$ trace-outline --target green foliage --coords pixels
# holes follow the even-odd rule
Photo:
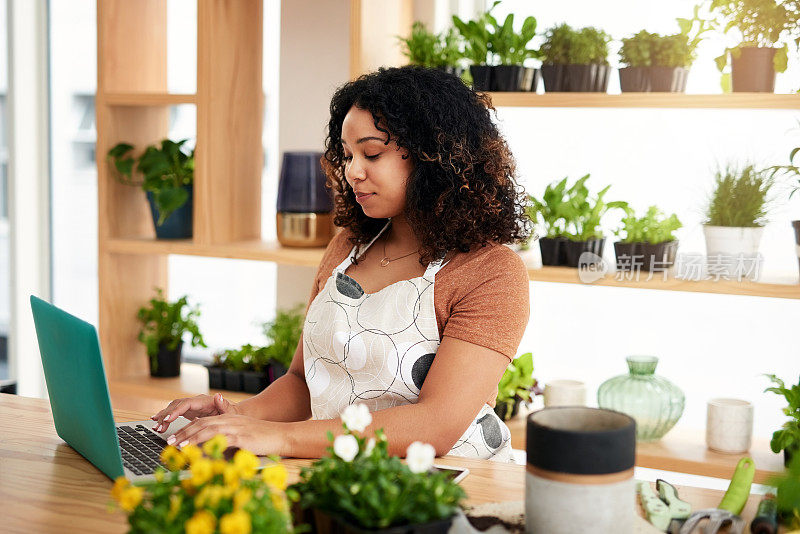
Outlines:
[[[765,392],[771,392],[784,397],[788,405],[783,409],[783,413],[791,419],[787,420],[781,429],[774,432],[770,445],[773,452],[778,453],[783,450],[788,448],[797,450],[796,456],[800,459],[800,380],[797,384],[787,388],[783,380],[772,374],[767,374],[766,376],[775,385],[765,389]]]
[[[620,60],[622,64],[631,67],[644,67],[653,65],[652,50],[652,43],[654,39],[658,34],[650,33],[645,30],[642,30],[631,37],[621,39],[622,45],[620,51]]]
[[[688,37],[681,34],[674,34],[676,35],[658,36],[653,42],[653,50],[652,55],[654,66],[671,67],[687,67],[691,65],[693,59]]]
[[[268,343],[266,355],[268,359],[275,361],[288,369],[290,365],[301,336],[304,320],[304,307],[300,305],[290,310],[278,310],[274,319],[263,324],[263,331]]]
[[[683,226],[675,213],[667,217],[655,206],[650,206],[644,216],[640,218],[637,217],[632,209],[626,210],[626,216],[622,219],[623,227],[614,233],[618,235],[625,231],[625,236],[622,240],[623,243],[646,243],[655,244],[672,241],[675,239],[673,232]]]
[[[157,366],[157,356],[160,345],[164,345],[170,350],[175,350],[186,332],[191,333],[191,345],[206,347],[196,321],[200,314],[198,306],[189,309],[186,295],[172,303],[165,300],[162,289],[156,288],[157,295],[149,301],[149,305],[142,307],[138,310],[137,317],[142,326],[138,335],[138,340],[144,344],[150,357],[151,369],[156,370]]]
[[[543,196],[540,200],[529,194],[530,203],[527,208],[527,216],[535,223],[540,222],[544,227],[545,237],[552,238],[567,236],[567,208],[569,197],[567,189],[567,179],[566,176],[563,180],[547,185]]]
[[[800,166],[794,162],[795,158],[800,151],[800,146],[799,146],[792,149],[789,154],[789,163],[786,165],[778,165],[770,167],[766,170],[774,180],[777,175],[782,175],[793,178],[798,181],[792,188],[789,197],[790,198],[798,191],[800,191]],[[798,120],[798,130],[800,130],[800,120]]]
[[[160,214],[158,224],[162,225],[173,212],[183,206],[188,199],[188,194],[184,186],[192,185],[194,176],[194,149],[187,155],[183,150],[183,146],[188,140],[186,139],[176,142],[164,138],[159,149],[152,145],[148,146],[136,161],[136,171],[144,176],[142,182],[133,179],[134,158],[130,155],[134,147],[126,143],[119,143],[108,152],[107,158],[114,163],[120,181],[129,185],[140,185],[144,191],[153,193],[155,202]]]
[[[793,456],[786,470],[780,475],[772,477],[767,481],[767,484],[776,488],[776,503],[779,514],[786,518],[785,523],[789,530],[794,531],[800,528],[800,454]]]
[[[534,366],[533,365],[532,353],[526,353],[517,357],[508,366],[498,385],[498,394],[496,400],[497,405],[506,404],[506,416],[509,417],[511,413],[516,400],[526,401],[530,400],[532,391],[533,392],[537,382],[533,375]]]
[[[409,60],[410,64],[419,65],[431,68],[436,68],[448,66],[456,66],[458,61],[462,57],[458,36],[452,28],[445,33],[437,34],[430,32],[422,22],[417,21],[413,24],[411,35],[407,38],[398,37],[403,45],[403,53]]]
[[[470,20],[465,22],[455,15],[452,18],[453,24],[465,42],[464,56],[476,65],[483,65],[490,64],[490,54],[492,43],[492,35],[490,31],[490,22],[491,12],[500,2],[496,0],[488,10],[480,14],[476,19]]]
[[[355,436],[359,446],[359,453],[350,463],[335,455],[332,447],[328,447],[326,456],[314,462],[311,467],[301,469],[300,482],[288,487],[287,494],[292,500],[297,500],[304,509],[314,508],[342,518],[363,528],[380,529],[401,525],[420,524],[447,518],[456,513],[460,503],[465,497],[464,491],[458,484],[451,481],[445,473],[414,473],[397,457],[388,455],[388,444],[384,434],[380,429],[376,434],[376,443],[370,452],[364,437]],[[333,434],[328,432],[329,440],[333,441]]]
[[[228,349],[215,355],[215,363],[231,371],[254,371],[259,372],[263,371],[269,361],[268,347],[257,347],[250,344],[246,344],[237,349]]]
[[[519,32],[514,31],[514,14],[508,14],[502,24],[490,13],[501,2],[498,0],[493,3],[490,9],[482,13],[475,19],[465,22],[457,16],[453,16],[453,23],[455,27],[466,42],[465,56],[476,65],[492,64],[513,65],[522,65],[526,59],[538,57],[538,51],[528,48],[528,44],[535,36],[537,22],[535,18],[530,16],[525,19]]]
[[[774,180],[766,172],[757,170],[750,164],[739,170],[733,165],[717,171],[715,179],[715,188],[713,192],[706,211],[706,224],[713,226],[742,227],[756,227],[764,225],[768,207],[768,196]]]
[[[550,27],[545,34],[545,41],[540,49],[540,57],[544,64],[574,64],[578,65],[595,64],[608,65],[608,45],[611,39],[604,31],[591,27],[586,27],[576,31],[566,23]]]

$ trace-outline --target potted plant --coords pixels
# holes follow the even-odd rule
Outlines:
[[[649,68],[652,64],[652,42],[655,34],[642,30],[631,37],[623,38],[619,54],[621,64],[625,67],[618,69],[621,92],[650,92],[650,85]]]
[[[774,432],[770,444],[771,450],[777,454],[783,451],[785,465],[790,465],[793,457],[797,456],[797,452],[800,448],[800,382],[787,388],[784,382],[774,374],[766,375],[775,386],[765,389],[765,392],[771,392],[784,397],[788,404],[783,410],[784,414],[789,417],[781,429]]]
[[[703,227],[709,264],[713,263],[717,273],[727,276],[735,275],[756,278],[742,270],[758,261],[758,249],[766,218],[769,192],[773,182],[766,171],[757,170],[751,163],[739,169],[732,165],[717,171],[714,188],[706,210],[706,220]]]
[[[413,24],[410,36],[406,38],[398,37],[403,46],[402,52],[409,59],[409,64],[418,65],[430,68],[437,68],[461,77],[461,70],[458,63],[462,56],[459,37],[452,27],[446,32],[438,34],[429,31],[424,23],[418,21]]]
[[[781,523],[787,527],[786,531],[797,532],[800,528],[800,455],[786,464],[786,468],[783,473],[772,477],[767,481],[767,485],[772,486],[775,490],[774,510],[768,513],[768,517],[772,519],[778,518]],[[763,502],[758,507],[757,516],[764,515],[762,511]],[[756,532],[756,521],[750,531]],[[762,532],[769,532],[769,530],[758,530]]]
[[[533,366],[532,353],[526,353],[517,357],[508,366],[498,385],[498,393],[494,410],[501,419],[508,420],[518,414],[520,404],[531,400],[533,396],[540,393],[537,380],[533,376]]]
[[[786,71],[788,61],[788,47],[790,42],[798,38],[798,27],[800,11],[795,0],[777,2],[773,0],[712,0],[711,7],[717,14],[726,32],[736,28],[740,35],[740,43],[732,48],[726,48],[725,52],[715,60],[718,68],[722,72],[728,64],[728,56],[732,57],[730,77],[724,74],[722,81],[723,90],[737,92],[774,92],[774,86],[777,73]]]
[[[221,352],[214,354],[213,359],[211,364],[204,366],[207,368],[209,375],[209,389],[225,389],[224,352]]]
[[[431,445],[415,442],[408,447],[406,463],[388,453],[388,443],[382,430],[375,431],[375,437],[368,439],[362,434],[373,419],[365,405],[353,405],[346,408],[342,415],[344,433],[334,438],[332,433],[327,433],[331,443],[327,455],[300,471],[300,481],[288,488],[287,495],[296,502],[306,521],[312,524],[312,531],[322,534],[403,533],[447,533],[465,495],[464,490],[443,472],[430,472],[436,452]]]
[[[518,34],[513,28],[514,14],[508,14],[502,25],[491,15],[486,15],[492,29],[490,40],[492,54],[498,64],[492,67],[490,85],[491,91],[536,91],[536,82],[535,69],[523,66],[526,59],[538,57],[538,51],[528,48],[528,44],[535,37],[536,19],[532,16],[526,17]]]
[[[563,266],[567,264],[566,255],[567,227],[568,221],[567,216],[568,198],[572,190],[567,190],[567,177],[562,180],[547,185],[541,200],[529,194],[530,203],[527,209],[527,215],[533,221],[543,226],[544,235],[538,238],[541,252],[542,264],[546,266]]]
[[[169,469],[157,468],[154,481],[138,482],[134,486],[124,477],[117,478],[111,490],[111,497],[127,515],[130,532],[186,532],[193,533],[208,532],[248,532],[254,534],[281,534],[294,532],[285,491],[288,474],[282,463],[267,464],[258,474],[259,459],[251,452],[243,449],[238,449],[229,461],[222,456],[227,448],[227,439],[222,435],[217,435],[199,447],[190,444],[179,449],[168,445],[161,454],[162,461]],[[183,467],[190,476],[182,478],[179,472]]]
[[[474,90],[479,91],[489,91],[491,87],[491,57],[492,35],[490,31],[490,22],[491,12],[500,2],[496,0],[491,8],[479,15],[477,19],[464,21],[454,14],[452,18],[454,26],[465,43],[464,50],[464,57],[472,63],[469,68]]]
[[[108,159],[113,162],[118,174],[116,175],[121,182],[130,185],[140,185],[145,192],[151,209],[157,239],[183,239],[192,237],[194,160],[194,148],[187,154],[184,148],[187,139],[176,142],[164,138],[160,148],[150,145],[136,160],[130,155],[135,147],[126,143],[119,143],[108,152]],[[143,176],[143,181],[133,180],[133,169],[136,162],[136,171]]]
[[[277,310],[275,318],[261,325],[268,344],[263,354],[265,361],[265,368],[270,384],[285,374],[290,366],[302,333],[304,318],[304,307],[300,305],[292,309],[286,310]]]
[[[161,289],[156,288],[157,295],[149,301],[149,305],[138,309],[137,319],[143,324],[137,338],[145,345],[150,363],[150,375],[156,377],[173,377],[179,375],[184,333],[191,334],[191,345],[206,347],[196,321],[200,314],[198,307],[189,308],[186,295],[171,303],[166,300]]]
[[[668,218],[655,206],[650,206],[643,217],[637,217],[632,209],[628,208],[622,222],[623,226],[614,233],[619,236],[624,233],[622,239],[614,244],[618,270],[635,270],[640,268],[646,271],[666,269],[674,265],[678,242],[672,233],[683,226],[674,212]],[[635,260],[641,259],[640,264]]]
[[[576,31],[567,24],[561,24],[548,29],[545,34],[545,40],[539,51],[542,62],[541,70],[546,92],[570,91],[575,92],[607,92],[610,70],[607,59],[610,36],[603,31],[592,27],[586,27]]]

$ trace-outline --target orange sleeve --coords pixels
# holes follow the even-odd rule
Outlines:
[[[459,289],[456,293],[442,335],[452,337],[482,346],[503,354],[511,361],[515,356],[528,323],[530,311],[529,294],[529,280],[527,270],[518,255],[506,247],[497,246],[466,273],[459,276]]]
[[[306,314],[311,303],[324,286],[326,281],[331,275],[334,268],[342,262],[352,249],[352,245],[349,240],[350,233],[346,230],[340,230],[333,238],[328,245],[321,261],[313,282],[309,299],[306,308]]]

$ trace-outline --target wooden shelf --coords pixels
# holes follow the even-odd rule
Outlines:
[[[141,92],[137,93],[107,93],[101,97],[102,101],[111,106],[169,106],[183,104],[196,104],[197,98],[195,94],[159,93],[150,93]]]
[[[794,94],[743,93],[701,95],[677,93],[632,93],[616,94],[594,93],[550,93],[540,94],[525,92],[494,92],[490,93],[494,107],[591,107],[614,108],[694,108],[717,109],[800,109],[800,95]]]

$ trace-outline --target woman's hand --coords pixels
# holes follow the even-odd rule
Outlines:
[[[223,398],[222,394],[218,393],[213,396],[206,395],[199,395],[194,397],[177,399],[172,401],[167,407],[150,418],[157,422],[153,430],[157,432],[165,432],[171,423],[177,419],[181,415],[189,419],[200,418],[225,414],[238,414],[240,411],[236,403],[232,403]]]
[[[191,444],[199,445],[218,434],[222,434],[227,438],[228,446],[246,449],[257,455],[268,455],[273,454],[280,455],[286,451],[286,437],[285,424],[266,421],[246,416],[228,413],[221,415],[196,419],[166,440],[168,444],[182,447]]]

